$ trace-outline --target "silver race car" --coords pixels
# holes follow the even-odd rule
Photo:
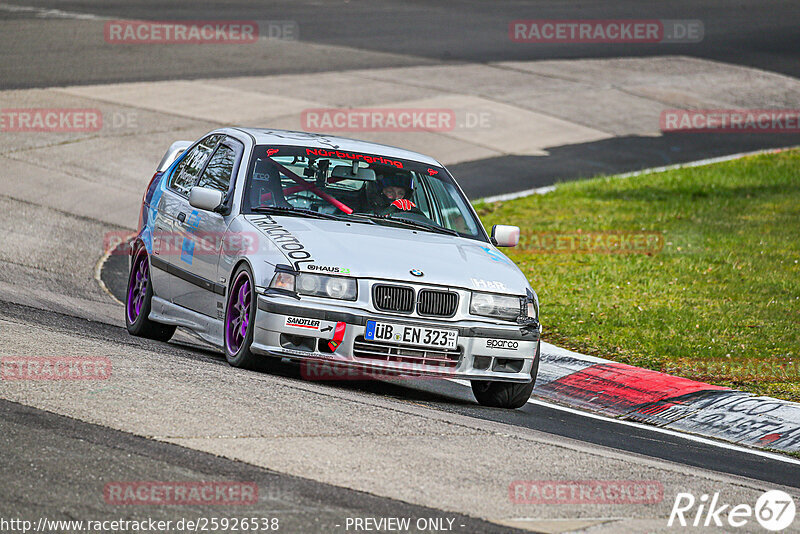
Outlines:
[[[167,341],[181,325],[223,350],[230,365],[250,369],[265,358],[288,358],[314,369],[311,364],[331,365],[377,377],[402,376],[470,379],[475,397],[482,405],[517,408],[529,399],[538,372],[540,336],[538,300],[523,274],[497,247],[517,245],[518,227],[497,225],[488,236],[469,202],[448,171],[433,158],[393,147],[325,135],[266,129],[227,128],[214,131],[195,142],[176,141],[168,150],[145,192],[137,234],[132,242],[125,320],[130,334]]]

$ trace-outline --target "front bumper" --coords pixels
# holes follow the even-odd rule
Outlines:
[[[278,357],[285,357],[338,367],[355,368],[366,371],[365,376],[417,376],[517,382],[530,382],[533,363],[538,356],[539,325],[522,326],[481,323],[461,320],[452,321],[404,317],[336,305],[336,301],[327,302],[322,299],[295,299],[287,296],[259,294],[253,342],[250,349],[255,353]],[[391,345],[364,339],[367,320],[458,330],[458,348],[454,351],[427,349],[409,345]],[[331,351],[329,343],[341,322],[345,325],[344,336],[336,349]],[[323,367],[309,365],[303,369],[310,375],[327,372]]]

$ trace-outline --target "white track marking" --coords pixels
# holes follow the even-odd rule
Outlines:
[[[554,404],[537,399],[531,398],[528,403],[558,410],[590,418],[624,425],[681,438],[700,443],[730,450],[762,457],[795,465],[800,465],[800,459],[729,443],[678,431],[647,424],[613,418]]]
[[[612,175],[613,178],[625,178],[638,176],[646,174],[663,172],[676,169],[704,166],[727,161],[738,159],[745,157],[763,154],[776,153],[797,148],[796,146],[773,149],[766,149],[711,158],[665,166],[651,168],[622,174]],[[545,194],[551,192],[556,189],[557,185],[552,185],[487,197],[475,200],[474,202],[484,202],[488,203],[511,200],[539,194]]]
[[[69,12],[56,9],[42,8],[30,6],[23,6],[0,3],[0,11],[4,11],[10,13],[33,13],[36,17],[41,18],[71,19],[84,20],[101,20],[105,17],[96,16],[98,15],[73,12]]]
[[[110,247],[96,263],[94,271],[94,278],[102,290],[106,293],[115,301],[124,307],[126,305],[118,299],[108,288],[102,279],[101,275],[103,266],[113,252],[116,247]],[[135,235],[135,232],[131,232],[130,237]]]
[[[547,402],[542,400],[531,398],[528,403],[545,407],[589,418],[637,428],[643,430],[647,430],[717,447],[762,457],[795,465],[800,465],[800,459],[729,443],[669,429],[637,422],[618,419]],[[471,382],[461,379],[447,379],[448,381],[469,387]]]
[[[545,186],[516,192],[487,197],[475,200],[474,202],[484,202],[488,203],[504,201],[540,194],[545,194],[554,191],[557,187],[554,185]]]
[[[618,419],[600,415],[550,403],[542,400],[531,398],[528,403],[559,410],[579,415],[590,418],[619,424],[656,432],[677,437],[704,444],[735,451],[758,456],[795,465],[800,465],[800,459],[796,459],[792,457],[751,448],[699,436],[692,434],[637,422]]]

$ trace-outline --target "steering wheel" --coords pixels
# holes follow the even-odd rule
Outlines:
[[[403,219],[420,222],[428,224],[434,222],[422,213],[397,211],[399,212],[388,214],[387,216],[388,218],[399,219]]]

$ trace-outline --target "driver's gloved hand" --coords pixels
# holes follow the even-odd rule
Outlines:
[[[405,211],[410,211],[417,207],[414,203],[407,199],[397,199],[390,204],[400,210]]]

